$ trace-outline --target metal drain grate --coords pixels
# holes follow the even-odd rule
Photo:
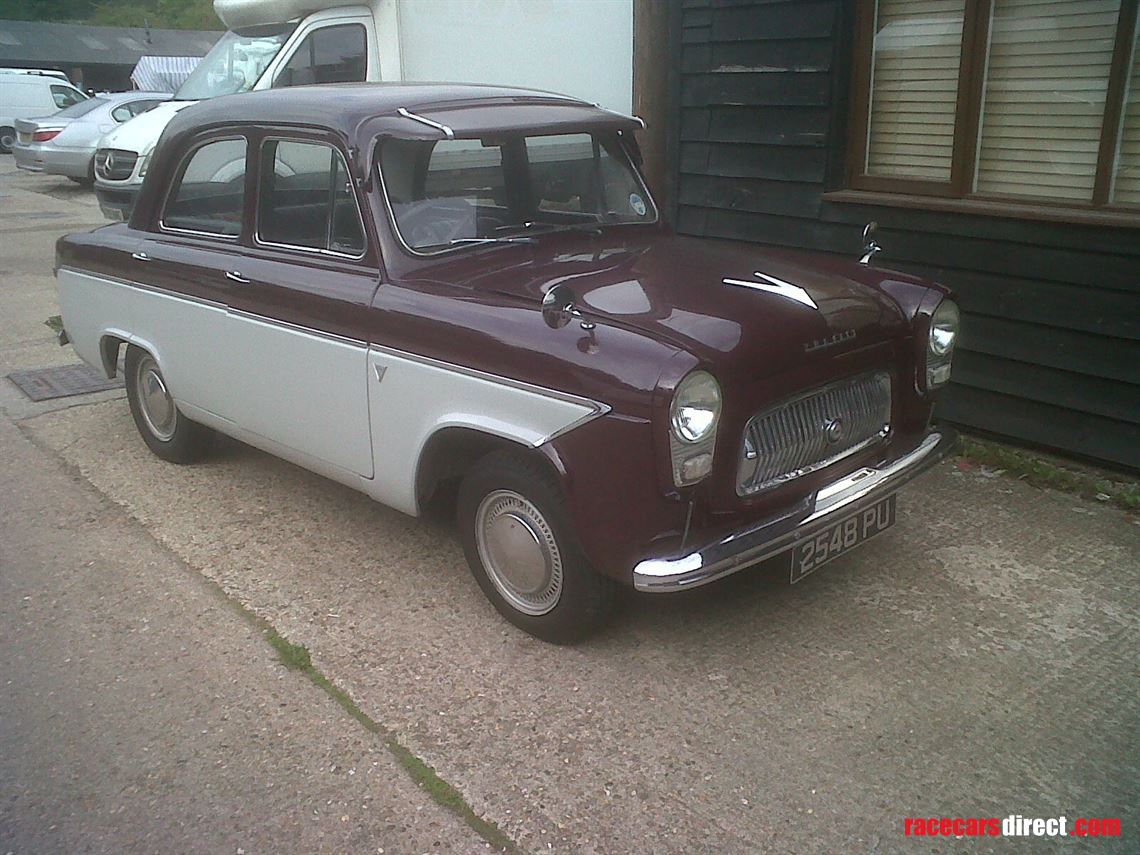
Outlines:
[[[98,371],[84,364],[79,364],[52,368],[11,372],[7,376],[16,385],[33,401],[40,401],[108,390],[123,386],[121,378],[108,380]]]

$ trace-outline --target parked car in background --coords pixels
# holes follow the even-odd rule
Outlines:
[[[19,119],[49,115],[87,99],[87,95],[69,83],[51,75],[16,73],[0,73],[0,153],[10,153],[16,141],[15,123]]]
[[[250,91],[311,84],[452,80],[558,89],[614,110],[632,109],[632,0],[545,0],[520,4],[517,0],[481,0],[477,3],[442,3],[419,0],[214,0],[215,13],[229,27],[168,103],[114,131],[104,143],[116,168],[96,173],[95,191],[103,214],[111,220],[126,219],[141,186],[149,158],[165,126],[175,114],[196,101]],[[571,45],[590,44],[588,62]]]
[[[764,561],[777,563],[792,583],[896,524],[896,490],[953,448],[954,430],[929,424],[933,402],[948,381],[959,322],[957,307],[944,287],[875,266],[873,242],[859,260],[678,237],[663,222],[638,170],[637,120],[576,99],[532,90],[459,85],[360,85],[272,90],[203,102],[178,113],[163,135],[129,222],[59,239],[56,268],[65,333],[84,360],[113,377],[124,345],[128,403],[145,444],[162,459],[185,463],[204,453],[215,429],[277,454],[416,516],[436,494],[457,488],[458,529],[471,570],[486,595],[507,620],[555,643],[579,640],[604,622],[622,588],[656,592],[686,590]]]
[[[17,140],[13,152],[18,167],[25,170],[65,176],[79,183],[90,184],[94,183],[96,148],[103,135],[122,123],[153,108],[171,97],[170,93],[131,91],[111,94],[100,94],[75,104],[49,116],[32,119],[16,119]]]

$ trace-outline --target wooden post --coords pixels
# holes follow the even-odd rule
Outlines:
[[[646,122],[646,128],[639,135],[639,143],[643,153],[645,176],[663,212],[668,209],[666,171],[668,48],[668,26],[669,0],[633,0],[633,112]]]

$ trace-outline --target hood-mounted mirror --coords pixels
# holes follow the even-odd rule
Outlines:
[[[559,329],[569,324],[571,320],[584,318],[581,311],[576,308],[576,296],[570,286],[564,283],[554,284],[545,294],[542,303],[542,312],[545,323],[552,329]],[[588,330],[593,329],[595,325],[591,322],[582,320],[582,328]]]
[[[859,261],[864,265],[869,265],[874,255],[882,251],[882,247],[873,239],[878,227],[876,221],[870,221],[864,227],[862,235],[864,245],[863,254]]]

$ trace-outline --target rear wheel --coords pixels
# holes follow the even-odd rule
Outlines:
[[[127,351],[124,366],[126,385],[130,409],[138,430],[151,451],[164,460],[175,463],[188,463],[201,459],[210,448],[214,431],[185,417],[178,409],[166,386],[166,382],[153,356],[141,348],[131,345]]]
[[[0,127],[0,153],[9,154],[16,143],[16,133],[14,127]]]
[[[468,564],[482,590],[504,617],[523,630],[548,642],[564,644],[582,640],[602,626],[615,609],[620,593],[617,583],[597,573],[585,557],[573,533],[558,483],[542,463],[513,452],[496,452],[479,460],[465,476],[458,495],[458,522]]]

